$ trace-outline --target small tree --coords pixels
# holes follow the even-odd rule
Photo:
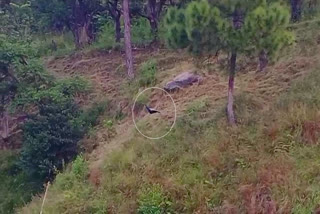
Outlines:
[[[133,13],[137,14],[142,17],[146,18],[149,21],[152,32],[155,40],[157,39],[158,29],[159,22],[160,16],[167,1],[168,0],[134,0],[132,5],[132,9]]]
[[[76,106],[71,102],[67,102],[63,104],[53,103],[48,102],[39,105],[39,114],[35,116],[24,125],[23,133],[24,137],[22,150],[20,156],[22,169],[33,176],[50,179],[55,174],[55,170],[62,169],[63,165],[73,159],[78,154],[78,145],[77,143],[81,136],[80,128],[73,126],[72,121],[75,119],[79,112]]]
[[[173,8],[169,10],[166,16],[165,21],[168,31],[167,36],[167,43],[174,48],[181,48],[188,47],[193,53],[210,53],[211,51],[222,50],[230,55],[229,70],[228,92],[227,113],[229,124],[234,125],[236,121],[233,106],[234,82],[236,69],[237,55],[240,53],[247,52],[250,48],[251,52],[258,51],[264,55],[276,53],[285,43],[285,38],[291,38],[291,34],[285,29],[287,23],[286,18],[287,10],[283,7],[277,4],[268,5],[266,0],[247,1],[235,0],[228,0],[216,3],[215,5],[211,5],[205,0],[202,1],[192,2],[187,5],[186,9],[179,9]],[[264,13],[264,18],[260,19],[260,12]],[[257,31],[263,29],[263,33],[259,35]],[[273,19],[281,14],[280,18]],[[251,41],[254,37],[255,41]]]
[[[244,31],[248,33],[251,51],[258,54],[259,58],[259,72],[265,71],[270,58],[274,58],[278,52],[293,42],[293,34],[287,31],[287,29],[290,19],[290,14],[288,9],[282,6],[278,3],[274,3],[269,6],[265,3],[266,4],[262,4],[251,12],[248,16],[244,25]]]

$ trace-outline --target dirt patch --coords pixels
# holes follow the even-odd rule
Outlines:
[[[276,202],[272,199],[271,195],[271,191],[268,187],[264,186],[243,185],[240,189],[246,210],[248,214],[255,214],[259,213],[264,214],[275,214],[277,211],[277,206]]]
[[[316,144],[319,142],[320,136],[320,120],[316,121],[307,121],[303,122],[302,127],[302,137],[305,143],[308,144]]]

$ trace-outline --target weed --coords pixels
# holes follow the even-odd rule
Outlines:
[[[139,194],[138,201],[139,206],[138,211],[139,214],[159,214],[168,213],[168,210],[171,204],[169,200],[165,195],[160,185],[154,185],[153,186],[141,190]]]
[[[147,61],[142,64],[139,69],[139,78],[138,83],[140,87],[142,87],[153,86],[156,82],[156,77],[157,65],[156,61],[152,59],[152,60]]]

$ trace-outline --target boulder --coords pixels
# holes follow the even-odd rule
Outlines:
[[[166,84],[164,88],[167,91],[174,91],[181,88],[185,88],[197,82],[199,83],[202,79],[202,77],[191,72],[183,72],[177,76],[171,81]]]

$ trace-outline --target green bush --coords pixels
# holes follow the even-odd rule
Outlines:
[[[105,50],[108,50],[113,48],[117,45],[115,41],[115,33],[114,24],[111,20],[107,20],[105,24],[101,27],[100,31],[98,34],[96,42],[93,45],[94,48]]]
[[[73,188],[76,183],[85,181],[86,178],[88,174],[88,163],[87,163],[82,155],[80,155],[72,162],[71,167],[72,165],[71,170],[57,175],[55,183],[60,190],[69,190]]]
[[[20,164],[27,174],[37,177],[51,179],[58,170],[62,169],[64,164],[72,160],[78,154],[78,141],[82,136],[80,128],[73,125],[71,121],[79,115],[79,110],[77,106],[71,102],[67,102],[62,104],[48,103],[39,105],[39,113],[24,124],[23,131],[23,145],[20,157]]]
[[[91,127],[95,125],[99,116],[105,109],[107,103],[102,103],[98,104],[86,111],[82,111],[70,100],[63,103],[50,102],[39,104],[39,113],[24,124],[23,134],[24,134],[22,151],[20,160],[22,168],[28,173],[37,177],[50,179],[55,175],[56,171],[62,169],[65,164],[74,159],[74,157],[78,154],[79,148],[78,142],[82,137]],[[76,161],[75,164],[80,163]]]
[[[94,103],[91,108],[88,109],[82,112],[79,116],[80,117],[75,118],[73,122],[74,125],[80,127],[83,132],[86,132],[96,124],[99,116],[104,112],[108,105],[108,101],[104,101],[99,103]]]
[[[168,198],[164,195],[162,188],[158,185],[153,185],[152,187],[144,189],[140,192],[138,201],[139,205],[138,212],[140,214],[157,214],[168,213],[171,203]]]
[[[41,190],[41,182],[37,182],[37,180],[33,180],[23,172],[20,169],[17,165],[17,156],[14,152],[8,151],[0,151],[0,178],[1,182],[0,183],[0,213],[6,214],[13,213],[15,208],[23,205],[27,202],[31,200],[32,196]]]
[[[144,18],[136,18],[132,20],[132,42],[133,44],[138,46],[147,45],[151,42],[152,42],[154,37],[152,34],[151,28],[149,22],[149,21]]]
[[[154,85],[156,82],[156,78],[157,64],[155,60],[150,60],[145,62],[140,66],[139,71],[139,78],[138,82],[140,87],[145,87]]]

